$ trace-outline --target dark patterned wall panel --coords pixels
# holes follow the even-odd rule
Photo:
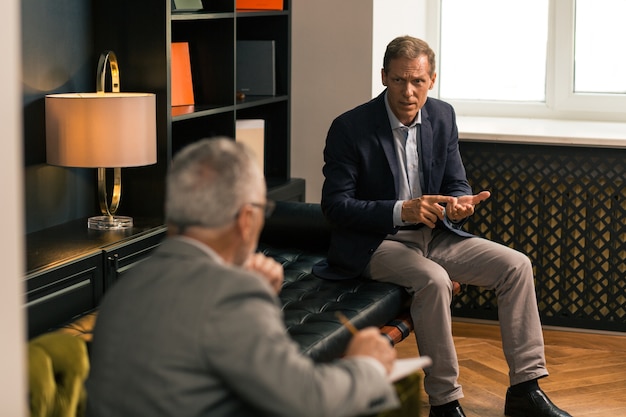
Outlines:
[[[514,248],[527,254],[533,262],[540,313],[544,324],[571,327],[626,331],[626,189],[624,182],[626,175],[626,150],[594,148],[461,142],[461,151],[470,182],[475,192],[484,189],[492,191],[492,197],[480,205],[467,226],[469,231]],[[491,319],[497,319],[497,303],[491,291],[471,287],[456,299],[453,308],[455,316]]]

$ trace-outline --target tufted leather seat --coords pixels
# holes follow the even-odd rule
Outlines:
[[[395,332],[390,338],[399,341],[410,333],[411,325],[406,316],[402,317],[409,298],[405,290],[399,286],[362,279],[354,279],[337,281],[321,279],[310,273],[314,264],[325,257],[330,235],[330,228],[323,215],[319,204],[292,202],[277,202],[276,211],[266,222],[259,249],[284,265],[285,279],[280,295],[286,326],[291,336],[300,346],[302,351],[318,361],[329,361],[341,356],[351,336],[335,315],[340,310],[358,329],[370,326],[384,328],[386,333]]]

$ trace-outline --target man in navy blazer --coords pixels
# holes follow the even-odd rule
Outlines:
[[[423,40],[405,36],[394,39],[387,47],[381,72],[383,85],[387,87],[378,97],[341,115],[334,120],[328,132],[324,154],[322,208],[333,229],[327,260],[315,266],[314,272],[323,278],[342,279],[360,276],[403,286],[412,296],[411,311],[419,352],[434,359],[432,366],[425,370],[424,386],[429,396],[431,417],[463,417],[464,413],[458,400],[464,396],[458,381],[458,364],[452,336],[450,307],[454,281],[493,289],[497,296],[504,353],[510,369],[510,386],[506,394],[505,415],[513,417],[572,417],[553,404],[539,387],[537,379],[547,376],[542,332],[535,295],[532,265],[525,255],[512,249],[467,233],[461,228],[476,206],[490,196],[488,190],[472,195],[458,147],[458,132],[453,108],[445,102],[427,97],[436,79],[434,52]]]
[[[397,201],[400,178],[399,160],[394,148],[394,139],[385,107],[385,91],[371,101],[347,112],[334,120],[329,132],[325,151],[324,182],[322,205],[330,221],[336,224],[328,257],[328,264],[316,268],[316,272],[326,278],[340,279],[356,277],[362,273],[369,261],[369,257],[387,236],[399,230],[389,215]],[[452,199],[434,195],[441,194],[447,196],[464,196],[472,194],[458,149],[458,136],[454,111],[447,103],[432,98],[427,100],[422,108],[421,136],[420,149],[419,179],[423,194],[435,202],[448,202]],[[450,230],[464,236],[471,236],[460,228],[461,223],[454,223],[438,216]],[[485,197],[489,194],[482,194],[480,198]]]

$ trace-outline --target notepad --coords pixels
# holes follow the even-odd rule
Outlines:
[[[427,356],[422,356],[418,357],[397,359],[391,372],[388,376],[388,381],[395,382],[415,372],[420,369],[430,366],[432,362],[431,358]]]

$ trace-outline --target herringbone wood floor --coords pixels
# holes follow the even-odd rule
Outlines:
[[[550,377],[540,380],[540,386],[558,406],[567,411],[574,417],[626,417],[626,336],[570,332],[558,330],[544,330],[546,357]],[[452,326],[460,365],[460,382],[463,386],[465,397],[460,401],[467,417],[502,417],[506,390],[508,383],[508,369],[502,353],[498,325],[481,323],[471,323],[455,321]],[[417,351],[414,336],[410,336],[397,345],[398,357],[417,356]],[[422,417],[428,416],[428,405],[424,404]]]

